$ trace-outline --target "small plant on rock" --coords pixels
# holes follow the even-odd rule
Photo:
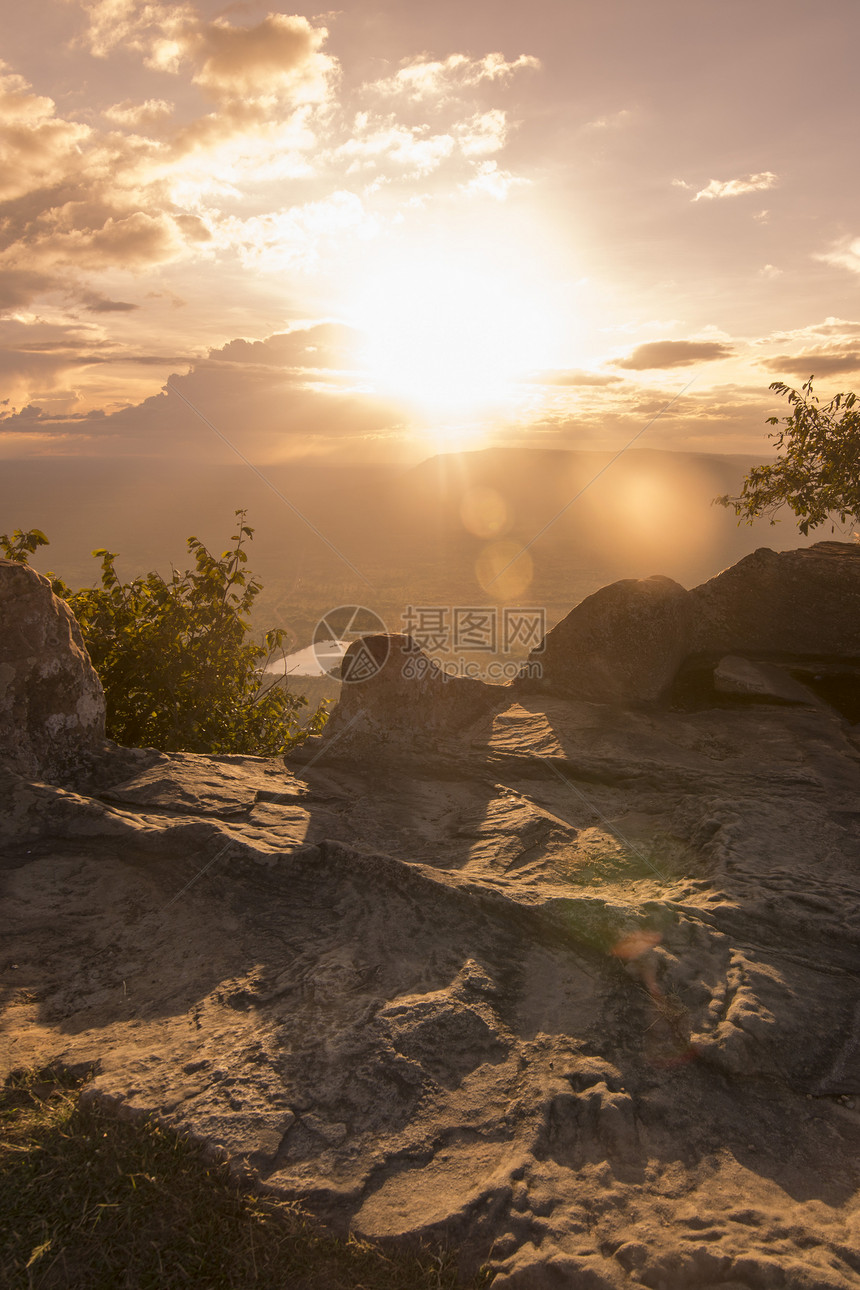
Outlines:
[[[254,535],[241,509],[231,547],[216,558],[196,536],[187,540],[195,567],[180,574],[175,568],[167,580],[155,571],[123,583],[116,568],[117,554],[104,548],[93,552],[101,561],[101,586],[73,592],[61,579],[51,575],[54,592],[67,600],[80,625],[88,653],[105,689],[108,737],[127,746],[147,746],[169,751],[279,755],[324,726],[328,713],[323,702],[303,727],[298,716],[307,699],[293,694],[265,670],[273,658],[284,653],[284,630],[267,631],[262,644],[253,643],[248,615],[263,586],[246,569],[246,544]],[[49,541],[39,530],[15,531],[11,538],[0,534],[0,545],[9,558],[26,564],[30,553]]]

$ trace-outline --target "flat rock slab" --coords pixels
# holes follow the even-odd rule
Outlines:
[[[860,1271],[860,731],[824,705],[650,712],[527,696],[414,754],[337,760],[336,745],[311,766],[261,759],[142,754],[138,766],[121,758],[89,795],[5,780],[0,859],[4,943],[0,960],[0,1057],[4,1070],[37,1062],[94,1063],[97,1072],[86,1095],[193,1135],[265,1187],[302,1200],[342,1231],[458,1244],[466,1273],[488,1258],[500,1287],[854,1288]]]
[[[249,812],[259,800],[278,798],[285,800],[283,777],[280,766],[274,766],[265,759],[234,755],[199,757],[192,754],[159,755],[157,762],[138,775],[102,791],[98,797],[106,802],[214,817]],[[288,798],[297,801],[304,791],[294,791]]]
[[[787,670],[765,663],[752,661],[739,656],[727,655],[721,659],[714,670],[714,688],[719,693],[790,703],[814,704],[818,701],[810,690],[790,676]]]

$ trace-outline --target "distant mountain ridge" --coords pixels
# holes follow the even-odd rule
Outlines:
[[[89,585],[99,576],[89,552],[101,545],[119,553],[122,576],[184,564],[186,538],[192,533],[219,552],[229,542],[236,507],[245,507],[256,533],[248,563],[264,584],[258,615],[260,627],[280,623],[293,629],[297,646],[307,645],[318,617],[339,603],[367,604],[398,630],[405,605],[494,603],[500,588],[483,588],[475,568],[502,543],[514,553],[527,546],[531,577],[517,598],[545,606],[551,622],[583,596],[614,579],[664,573],[691,587],[760,546],[803,546],[791,516],[775,527],[763,522],[738,527],[733,514],[711,504],[716,495],[736,491],[757,457],[633,448],[613,462],[613,453],[562,449],[497,447],[461,454],[440,454],[409,468],[292,462],[261,467],[268,484],[245,465],[151,459],[47,458],[5,461],[0,476],[0,529],[42,527],[51,540],[37,567],[57,571],[74,585]]]

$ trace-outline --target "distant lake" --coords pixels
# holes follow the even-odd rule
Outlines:
[[[268,674],[285,675],[299,677],[316,677],[328,674],[344,656],[352,641],[331,639],[317,642],[269,665],[266,670]]]

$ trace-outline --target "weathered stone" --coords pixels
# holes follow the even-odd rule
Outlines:
[[[71,784],[80,776],[90,757],[100,751],[104,743],[105,707],[102,687],[86,653],[78,624],[67,605],[53,594],[48,580],[27,566],[0,560],[0,762],[22,775],[55,784]]]
[[[486,1260],[507,1287],[593,1288],[800,1285],[855,1290],[860,1254],[856,1223],[860,1120],[852,1102],[860,1091],[860,872],[860,732],[828,705],[744,704],[679,711],[492,692],[493,715],[462,682],[407,688],[402,651],[370,710],[395,725],[382,771],[369,732],[350,758],[335,760],[344,739],[318,746],[312,761],[109,751],[98,763],[99,783],[75,792],[1,769],[0,856],[0,1075],[20,1066],[58,1064],[95,1071],[86,1096],[192,1136],[260,1185],[312,1207],[341,1231],[458,1245],[466,1275]],[[435,747],[456,730],[442,761],[396,756],[414,738]],[[347,691],[354,717],[369,680]]]
[[[694,613],[690,652],[711,655],[758,653],[801,656],[806,655],[860,657],[860,544],[821,542],[808,548],[777,552],[763,547],[689,593]]]
[[[668,690],[684,657],[689,652],[692,615],[688,592],[670,578],[656,576],[641,580],[624,580],[611,584],[583,600],[545,637],[544,648],[529,657],[542,667],[543,677],[537,688],[531,680],[519,684],[523,690],[535,689],[597,703],[625,703],[657,700]]]
[[[764,662],[754,662],[739,656],[727,655],[721,659],[714,670],[714,687],[719,693],[759,699],[767,699],[790,703],[815,703],[816,699],[810,690],[793,678],[783,669]]]
[[[381,747],[392,743],[421,745],[436,736],[455,733],[474,723],[509,693],[506,686],[487,685],[469,677],[449,676],[404,634],[379,635],[358,639],[348,649],[341,666],[343,682],[340,698],[321,739],[313,743],[312,750],[340,741],[343,750],[358,740],[371,739]]]

